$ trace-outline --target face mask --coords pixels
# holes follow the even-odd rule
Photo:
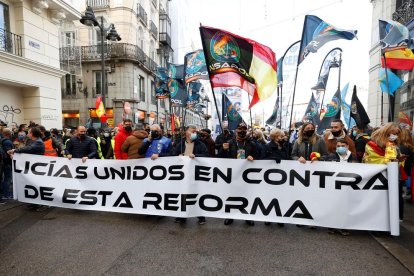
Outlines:
[[[389,141],[390,141],[394,142],[395,141],[398,139],[398,135],[390,134],[389,139],[388,137]]]
[[[104,137],[109,137],[111,135],[108,133],[104,133]]]
[[[355,138],[357,135],[357,131],[354,130],[352,133],[352,134]]]
[[[190,137],[191,140],[193,141],[197,139],[197,133],[192,133]]]
[[[84,134],[79,134],[79,138],[82,140],[85,139],[86,135]]]
[[[18,140],[20,141],[24,141],[24,140],[26,136],[24,135],[18,135]]]
[[[237,134],[239,138],[243,138],[242,139],[246,137],[247,133],[247,131],[239,131]]]
[[[315,130],[306,130],[308,131],[304,131],[305,136],[307,137],[311,137],[315,132]]]
[[[340,131],[331,131],[332,135],[336,137],[338,137],[342,132],[342,130],[338,130]]]
[[[336,150],[337,153],[341,155],[343,155],[347,153],[347,148],[345,147],[337,147]]]
[[[156,138],[159,137],[159,132],[157,131],[151,131],[151,136],[152,138]]]
[[[130,126],[126,126],[124,129],[128,132],[132,130],[132,127]]]

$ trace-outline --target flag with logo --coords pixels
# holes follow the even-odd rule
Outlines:
[[[408,47],[410,43],[410,37],[408,28],[404,25],[398,22],[390,20],[379,19],[379,35],[381,47],[383,51],[387,51],[395,49],[404,49]]]
[[[345,30],[337,28],[330,24],[324,21],[318,17],[313,15],[306,15],[305,17],[303,30],[300,48],[298,65],[306,58],[309,53],[315,53],[325,44],[330,41],[341,39],[351,40],[355,38],[358,30]]]
[[[162,99],[167,98],[169,97],[169,93],[167,85],[168,83],[168,71],[166,68],[162,67],[158,67],[156,71],[155,78],[155,95],[157,99]]]
[[[394,95],[395,91],[405,82],[401,79],[390,70],[388,69],[381,68],[380,70],[380,74],[379,79],[380,87],[383,93],[388,93],[386,94]],[[387,83],[387,78],[385,70],[387,70],[388,78],[388,86]]]
[[[350,115],[355,121],[358,128],[365,128],[370,122],[369,116],[368,115],[364,107],[360,101],[357,95],[357,90],[355,85],[354,84],[353,91],[351,102],[351,111]]]
[[[279,97],[277,97],[273,110],[273,111],[270,117],[266,120],[265,124],[268,125],[272,125],[277,121],[279,114]]]
[[[331,127],[330,126],[331,122],[335,120],[336,119],[340,119],[341,117],[341,107],[342,103],[341,98],[341,91],[338,89],[336,93],[333,96],[329,103],[327,104],[324,115],[322,119],[318,129],[318,133],[320,133],[324,130]]]
[[[185,82],[187,85],[187,83],[201,79],[209,79],[206,64],[205,56],[203,50],[197,50],[193,52],[191,52],[186,54],[184,60],[184,76]]]
[[[349,81],[343,88],[341,92],[342,106],[341,104],[343,120],[348,129],[352,128],[356,123],[354,119],[351,116],[351,105],[350,105],[346,102],[346,98],[349,88]]]
[[[168,76],[170,79],[174,79],[183,80],[184,78],[184,64],[176,65],[178,64],[168,64]]]
[[[187,100],[186,102],[187,108],[192,109],[200,100],[200,94],[199,94],[201,87],[202,86],[200,82],[196,81],[192,81],[192,82],[187,83]]]
[[[226,31],[210,27],[202,26],[200,30],[201,37],[211,81],[213,88],[218,87],[238,87],[249,93],[252,97],[249,108],[253,106],[258,102],[268,98],[277,90],[277,64],[274,52],[268,47],[250,39],[239,36]]]
[[[100,97],[99,95],[96,99],[95,103],[95,107],[96,113],[101,122],[104,123],[108,120],[107,119],[105,108],[103,103],[101,95]]]
[[[174,107],[185,107],[187,103],[187,93],[185,87],[185,86],[182,80],[171,78],[168,82],[168,89],[170,94],[170,98],[171,104]]]
[[[241,114],[241,102],[236,100],[237,101],[232,101],[225,92],[223,97],[224,103],[223,101],[224,112],[223,121],[227,121],[228,123],[228,129],[231,130],[236,130],[238,126],[243,120]]]
[[[310,122],[316,125],[319,125],[320,123],[319,110],[318,105],[314,96],[313,92],[311,92],[311,98],[304,115],[302,119],[302,122]]]

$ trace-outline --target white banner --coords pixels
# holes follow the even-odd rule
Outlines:
[[[397,162],[387,165],[373,165],[349,163],[321,162],[302,164],[296,161],[283,161],[279,165],[272,161],[253,161],[210,158],[166,157],[153,161],[149,159],[125,160],[88,160],[83,164],[80,159],[66,159],[23,154],[15,154],[13,171],[15,196],[19,201],[67,208],[180,217],[191,217],[200,216],[297,224],[347,229],[390,231],[392,235],[399,235],[398,200],[398,171]]]

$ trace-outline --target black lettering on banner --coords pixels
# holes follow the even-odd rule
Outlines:
[[[195,180],[198,181],[210,181],[211,178],[203,177],[205,176],[209,176],[209,172],[211,168],[212,167],[202,166],[196,165],[195,168]]]
[[[166,178],[167,172],[166,168],[162,166],[158,165],[157,166],[153,166],[150,170],[149,174],[150,174],[151,179],[156,180],[162,180]],[[156,170],[161,170],[162,172],[163,173],[159,176],[155,175],[154,172]]]
[[[13,160],[14,167],[13,165],[14,171],[16,173],[22,173],[22,170],[17,168],[17,164],[16,160]]]
[[[264,215],[269,215],[273,208],[275,210],[276,216],[282,216],[282,215],[279,203],[277,199],[275,198],[273,198],[267,207],[267,209],[264,205],[261,199],[262,198],[256,197],[253,202],[252,207],[250,214],[256,214],[256,213],[258,206],[263,214]]]
[[[97,197],[95,196],[93,196],[97,194],[97,191],[88,190],[82,191],[80,195],[81,199],[84,199],[80,201],[79,204],[86,205],[96,205],[97,201]]]
[[[161,210],[160,204],[162,201],[162,197],[160,194],[156,193],[147,193],[144,195],[144,199],[146,197],[152,197],[156,199],[154,200],[144,200],[143,203],[143,209],[148,209],[149,204],[150,205],[153,205],[157,210]]]
[[[264,181],[269,184],[274,185],[280,185],[285,183],[287,179],[287,175],[286,172],[280,169],[270,169],[264,172]],[[271,180],[269,176],[274,173],[276,174],[276,173],[281,175],[281,179],[279,180]]]
[[[105,167],[103,168],[105,173],[105,175],[103,176],[99,175],[98,171],[98,167],[94,167],[94,174],[96,178],[97,176],[97,178],[102,180],[107,179],[108,179],[110,175],[107,167]]]
[[[206,211],[213,212],[219,211],[222,209],[223,205],[223,203],[220,197],[213,195],[207,194],[202,196],[201,196],[199,200],[199,205],[201,209]],[[205,202],[207,200],[211,200],[216,202],[215,206],[207,206]]]
[[[39,188],[40,196],[41,200],[49,201],[53,201],[53,197],[50,197],[53,195],[52,191],[56,188],[48,187],[44,187],[40,186]]]
[[[261,182],[261,180],[253,180],[248,178],[248,174],[251,173],[257,173],[261,172],[262,169],[258,168],[250,168],[248,169],[247,169],[243,172],[242,177],[245,182],[249,184],[260,184]]]
[[[25,185],[25,189],[24,194],[25,194],[25,198],[35,199],[39,196],[39,192],[38,192],[37,188],[31,185]],[[33,193],[30,192],[32,191]]]
[[[248,214],[248,213],[245,208],[248,206],[248,201],[246,198],[242,197],[228,197],[226,201],[238,202],[240,204],[226,204],[225,208],[225,212],[230,214],[230,210],[233,209],[238,210],[243,214]]]
[[[332,176],[336,173],[332,172],[322,171],[316,171],[311,175],[318,175],[319,177],[319,187],[321,188],[325,188],[326,184],[326,177],[328,176]]]
[[[169,178],[169,180],[183,180],[184,178],[184,173],[180,170],[185,166],[181,165],[171,165],[168,170],[171,175]],[[174,176],[175,175],[177,176]]]
[[[77,200],[76,201],[77,195],[80,191],[81,190],[69,189],[65,189],[62,198],[62,203],[76,204]],[[71,200],[74,199],[76,200]]]
[[[49,169],[47,175],[47,176],[51,176],[53,171],[54,165],[56,162],[57,161],[51,161],[50,164]]]
[[[296,200],[288,210],[285,214],[284,217],[291,217],[298,218],[309,219],[313,220],[313,218],[301,200]],[[303,213],[294,213],[297,210],[295,209],[301,209],[299,210]],[[293,217],[292,215],[293,214]]]
[[[367,182],[363,188],[363,190],[369,190],[378,179],[380,181],[382,185],[376,185],[371,189],[374,190],[388,190],[388,179],[381,173],[379,173],[374,176]]]
[[[179,207],[177,206],[173,206],[176,205],[178,202],[178,200],[173,200],[177,198],[178,198],[179,194],[174,194],[166,193],[164,196],[164,210],[175,211],[179,209]]]
[[[359,186],[357,185],[361,182],[362,178],[360,175],[352,173],[339,173],[338,172],[337,177],[341,177],[352,178],[355,180],[347,181],[335,180],[335,189],[340,190],[341,190],[341,186],[349,186],[354,190],[360,190]]]
[[[73,178],[70,170],[68,166],[66,165],[64,165],[52,176],[56,177]]]
[[[305,177],[303,178],[299,173],[294,170],[290,170],[290,186],[294,186],[295,183],[295,179],[299,180],[305,187],[309,187],[310,183],[310,171],[306,170],[305,173]]]
[[[102,201],[101,206],[106,206],[106,196],[108,196],[112,194],[114,192],[110,191],[100,191],[99,190],[98,195],[102,195]]]
[[[186,211],[187,209],[187,205],[194,205],[198,202],[195,199],[197,198],[198,194],[181,194],[181,211]]]
[[[148,175],[148,171],[146,167],[142,166],[135,166],[134,169],[133,176],[133,180],[144,180]],[[140,170],[144,173],[142,175],[138,175],[138,171]]]
[[[76,170],[77,176],[76,174],[75,178],[80,179],[85,179],[87,178],[87,174],[86,171],[88,167],[86,166],[77,166],[75,172]]]
[[[32,174],[37,175],[45,175],[46,173],[47,172],[36,171],[37,167],[47,167],[48,163],[44,163],[40,162],[39,163],[35,163],[31,166],[31,170]]]
[[[115,179],[116,175],[118,175],[122,181],[123,180],[125,179],[125,167],[120,167],[120,171],[112,167],[110,167],[109,169],[110,171],[111,176],[112,174],[112,179]]]
[[[227,183],[230,184],[232,180],[232,170],[231,168],[227,168],[227,174],[224,174],[219,168],[215,167],[213,169],[213,182],[216,183],[217,183],[218,177],[216,176],[221,176],[219,177]]]
[[[113,207],[133,208],[133,207],[129,198],[126,192],[122,192],[114,204]],[[121,203],[122,200],[126,201],[123,203]]]

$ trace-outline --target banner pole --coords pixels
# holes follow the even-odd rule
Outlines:
[[[398,179],[399,175],[398,166],[398,162],[389,162],[387,165],[388,190],[389,196],[388,196],[390,227],[390,231],[391,235],[395,236],[399,236],[400,234],[399,212]]]

